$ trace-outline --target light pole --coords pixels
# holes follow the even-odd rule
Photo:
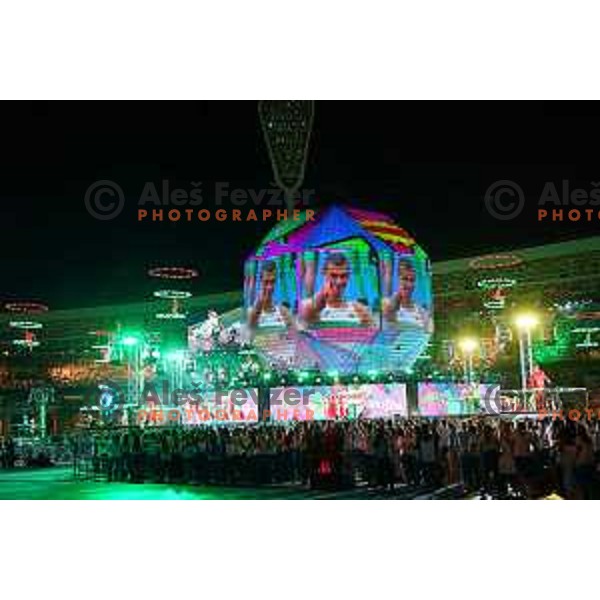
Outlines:
[[[167,354],[168,367],[169,371],[171,388],[170,393],[173,399],[175,390],[182,390],[184,383],[184,370],[186,355],[185,350],[182,349],[178,350],[173,350]]]
[[[127,398],[126,402],[128,409],[128,417],[132,406],[139,404],[140,394],[142,390],[141,383],[141,379],[143,376],[141,372],[141,348],[142,340],[136,335],[125,335],[121,341],[122,345],[126,347],[127,367],[128,371],[127,392]]]
[[[39,436],[43,439],[45,439],[47,435],[47,411],[48,405],[52,402],[54,395],[54,389],[51,387],[41,386],[30,389],[29,401],[32,403],[36,410],[36,415],[35,420],[39,421]]]
[[[478,342],[473,338],[464,338],[459,341],[459,346],[463,353],[464,357],[464,362],[465,378],[467,383],[471,384],[473,379],[473,354],[478,346]]]
[[[529,313],[524,313],[516,316],[515,323],[518,331],[522,392],[524,403],[526,400],[526,392],[528,379],[533,370],[533,364],[532,343],[531,332],[534,327],[538,325],[539,319],[535,314]]]

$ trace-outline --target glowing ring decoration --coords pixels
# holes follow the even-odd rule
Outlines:
[[[12,340],[12,344],[15,345],[21,346],[36,347],[40,345],[39,341],[32,340],[30,341],[22,339],[14,339],[16,340]]]
[[[154,296],[163,299],[170,299],[174,300],[181,299],[186,299],[192,297],[192,293],[187,291],[183,291],[175,290],[163,289],[165,290],[158,290],[153,293]]]
[[[11,302],[5,303],[4,307],[6,311],[15,313],[34,314],[46,312],[48,311],[48,306],[40,302],[26,301],[15,301]]]
[[[514,254],[491,254],[478,257],[469,261],[469,268],[476,270],[490,270],[511,268],[519,265],[524,262],[522,258]]]
[[[157,267],[148,270],[148,275],[156,278],[174,280],[189,280],[198,277],[199,273],[196,269],[183,267]]]
[[[43,327],[42,323],[34,321],[22,320],[17,321],[10,321],[9,326],[13,328],[29,330],[38,329],[42,329]]]
[[[170,313],[158,313],[154,315],[158,319],[170,320],[185,319],[186,315],[183,313],[172,313],[168,312]]]
[[[494,310],[498,310],[504,308],[505,305],[503,301],[497,300],[492,300],[484,302],[484,307],[490,309]]]
[[[497,277],[499,278],[488,278],[478,281],[477,286],[485,290],[492,289],[503,289],[510,288],[516,285],[516,280],[507,278]]]

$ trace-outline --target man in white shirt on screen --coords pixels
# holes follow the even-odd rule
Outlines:
[[[267,261],[263,266],[260,277],[260,284],[258,298],[252,307],[248,310],[248,324],[250,329],[261,328],[287,329],[293,324],[293,320],[287,307],[282,304],[278,306],[274,304],[273,299],[275,289],[277,273],[277,268],[275,262],[271,261]]]
[[[341,324],[351,326],[374,326],[373,319],[369,308],[364,304],[354,301],[345,301],[344,295],[350,276],[350,266],[345,255],[340,252],[335,252],[328,255],[323,268],[324,280],[323,287],[313,296],[301,302],[300,313],[303,320],[307,325],[322,324],[335,326]]]
[[[413,295],[415,290],[416,278],[416,273],[414,267],[410,261],[406,260],[400,260],[398,264],[398,290],[391,296],[382,300],[382,309],[384,322],[392,324],[409,324],[418,326],[424,328],[429,332],[432,328],[431,317],[428,311],[423,307],[418,305],[414,302]]]

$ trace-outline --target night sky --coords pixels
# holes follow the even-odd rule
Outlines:
[[[165,263],[197,266],[201,273],[195,293],[227,291],[241,288],[243,260],[274,223],[192,222],[137,222],[137,199],[146,182],[166,180],[174,187],[190,188],[190,181],[202,181],[203,208],[216,209],[210,193],[215,181],[228,181],[232,187],[259,188],[272,187],[273,177],[254,102],[3,103],[0,129],[0,300],[15,298],[41,299],[56,309],[128,301],[141,301],[148,292],[147,266]],[[315,208],[342,201],[391,213],[412,233],[435,261],[599,234],[600,221],[573,223],[537,223],[537,199],[546,181],[569,180],[571,186],[590,190],[592,181],[600,182],[600,105],[587,103],[419,103],[317,102],[304,188],[316,190]],[[88,186],[100,178],[117,182],[126,193],[124,212],[112,221],[95,221],[85,210],[83,198]],[[497,221],[489,215],[482,200],[489,185],[500,179],[518,182],[528,199],[521,215],[513,221]]]

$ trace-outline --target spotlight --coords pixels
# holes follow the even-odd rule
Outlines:
[[[518,329],[525,331],[530,330],[539,324],[539,317],[532,313],[522,313],[515,318],[515,323]]]
[[[459,347],[464,353],[469,354],[473,352],[478,346],[478,342],[474,338],[466,337],[459,341]]]

